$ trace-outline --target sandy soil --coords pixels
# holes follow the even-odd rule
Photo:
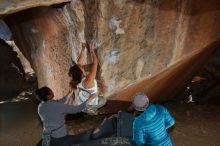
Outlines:
[[[175,126],[173,130],[171,130],[171,135],[174,145],[175,146],[219,146],[220,144],[220,103],[204,104],[196,105],[196,103],[186,104],[182,103],[170,103],[166,105],[170,110],[174,117],[176,121],[176,122]]]
[[[0,104],[0,146],[34,146],[40,138],[41,136],[41,125],[38,118],[37,113],[37,107],[33,100],[29,99],[28,100],[24,100],[16,102],[9,102]]]
[[[175,146],[220,146],[220,101],[209,103],[203,104],[193,103],[187,104],[183,102],[177,101],[173,101],[165,104],[165,106],[170,110],[176,121],[176,125],[170,132],[174,145]],[[0,118],[0,146],[31,146],[35,145],[40,138],[42,129],[37,114],[37,109],[36,105],[33,100],[29,99],[24,101],[16,102],[0,103],[0,110],[1,113]],[[83,118],[79,116],[68,123],[71,133],[77,133],[94,127],[98,125],[102,120],[105,116],[96,116]]]

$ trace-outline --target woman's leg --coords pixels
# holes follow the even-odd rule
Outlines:
[[[113,117],[106,118],[99,127],[95,129],[92,135],[92,138],[95,139],[99,139],[109,137],[109,136],[113,136],[117,134],[117,116],[111,116]]]

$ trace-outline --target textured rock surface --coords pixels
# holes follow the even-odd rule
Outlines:
[[[2,15],[6,15],[17,12],[23,10],[35,7],[44,6],[49,6],[54,4],[58,4],[66,2],[68,2],[71,0],[0,0],[0,16]]]
[[[210,44],[219,37],[220,28],[218,26],[220,21],[215,18],[220,17],[219,5],[219,1],[210,1],[208,6],[206,1],[171,1],[167,0],[161,1],[152,1],[148,0],[144,1],[130,1],[99,1],[97,12],[99,15],[96,26],[95,33],[97,38],[104,44],[103,47],[98,50],[101,68],[100,73],[107,86],[106,96],[117,92],[130,85],[148,77],[148,78],[166,69],[173,64],[182,59],[183,55],[189,55],[193,51],[197,51]],[[149,81],[145,86],[151,84]],[[92,10],[89,6],[87,10]]]
[[[70,60],[70,50],[68,44],[68,30],[66,26],[65,16],[59,9],[47,8],[38,8],[22,13],[18,13],[11,22],[13,23],[8,25],[11,27],[12,31],[15,35],[15,41],[23,52],[26,57],[30,60],[32,65],[36,72],[38,79],[38,83],[40,87],[46,85],[52,88],[55,92],[58,97],[64,95],[63,91],[66,91],[68,87],[68,83],[67,74],[69,66]]]
[[[181,57],[181,60],[171,66],[149,78],[146,79],[136,84],[131,86],[125,90],[121,92],[114,97],[115,99],[126,100],[131,100],[131,96],[136,92],[143,91],[141,92],[146,92],[148,96],[152,102],[160,102],[173,98],[176,94],[177,96],[178,92],[182,91],[191,80],[194,75],[201,67],[207,60],[207,59],[211,54],[215,47],[220,45],[220,42],[218,38],[218,40],[203,49],[194,51],[188,55]]]
[[[220,36],[220,1],[216,0],[210,0],[208,4],[205,0],[186,1],[156,0],[85,0],[83,1],[74,1],[61,8],[40,8],[34,9],[10,16],[8,19],[14,20],[9,24],[18,45],[25,54],[27,58],[31,59],[39,80],[39,85],[49,85],[56,91],[58,96],[63,95],[68,85],[67,69],[70,63],[70,55],[75,61],[80,50],[80,41],[94,39],[96,43],[99,62],[99,66],[98,79],[101,85],[105,90],[105,97],[111,97],[127,88],[128,86],[147,80],[147,82],[142,82],[138,86],[134,86],[129,94],[120,94],[115,99],[120,99],[126,96],[125,100],[129,100],[130,96],[137,91],[143,91],[147,92],[154,98],[162,95],[157,94],[166,91],[163,98],[172,95],[173,91],[178,91],[182,86],[188,82],[196,70],[202,65],[214,46],[204,48],[217,40]],[[157,76],[161,72],[165,73],[166,80],[162,80],[164,76]],[[175,87],[166,89],[167,85],[172,86],[172,82],[175,82]],[[85,63],[91,63],[89,56]],[[158,90],[155,90],[160,83],[162,83]],[[174,76],[170,72],[180,74]],[[185,78],[179,79],[183,74]],[[193,67],[190,63],[194,63]]]

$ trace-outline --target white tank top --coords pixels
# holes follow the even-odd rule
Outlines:
[[[76,100],[77,104],[81,104],[83,102],[87,100],[90,95],[98,92],[97,82],[98,81],[94,80],[94,86],[91,88],[86,89],[83,85],[84,81],[86,78],[84,77],[81,82],[77,85],[76,98]],[[96,97],[92,100],[89,102],[87,103],[90,105],[98,105],[98,94],[97,97]]]

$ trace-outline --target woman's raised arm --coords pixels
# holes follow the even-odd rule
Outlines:
[[[90,49],[91,57],[93,61],[92,67],[88,75],[87,75],[85,80],[85,84],[87,88],[90,88],[94,86],[94,82],[96,75],[98,63],[97,57],[94,50],[94,43],[93,40],[90,44]]]
[[[85,53],[86,45],[86,43],[84,42],[82,42],[82,49],[80,53],[79,57],[77,61],[77,64],[80,66],[82,66]]]

